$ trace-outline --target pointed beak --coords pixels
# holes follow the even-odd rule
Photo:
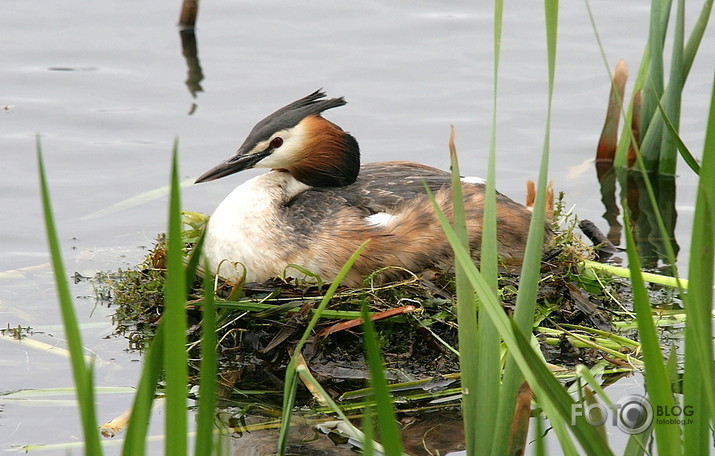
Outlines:
[[[257,163],[271,153],[273,149],[269,149],[261,152],[247,153],[243,152],[241,149],[232,157],[209,170],[200,176],[195,182],[196,183],[206,182],[218,179],[238,172],[247,169],[251,168]]]

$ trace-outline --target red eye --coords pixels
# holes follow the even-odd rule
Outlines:
[[[271,140],[270,145],[273,149],[278,148],[283,144],[283,139],[280,137],[276,137]]]

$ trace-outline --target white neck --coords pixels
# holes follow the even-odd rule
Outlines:
[[[251,281],[258,277],[272,277],[281,275],[282,271],[273,271],[275,265],[287,265],[285,259],[281,257],[281,246],[288,242],[284,228],[275,226],[276,221],[280,219],[275,212],[284,204],[310,187],[293,178],[288,172],[274,170],[249,180],[235,188],[222,202],[211,217],[208,225],[204,247],[204,255],[208,260],[214,274],[221,260],[228,258],[240,261],[248,271],[247,280]],[[227,262],[221,266],[221,276],[226,278],[239,277],[243,272],[239,265],[237,270]]]

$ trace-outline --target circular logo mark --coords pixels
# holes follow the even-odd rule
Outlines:
[[[652,425],[654,417],[653,407],[645,397],[638,395],[626,395],[618,400],[616,407],[618,411],[617,420],[617,427],[626,434],[639,434],[645,431]]]

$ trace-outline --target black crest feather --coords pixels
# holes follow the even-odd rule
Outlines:
[[[343,97],[326,99],[326,94],[320,89],[279,109],[257,123],[247,137],[242,146],[248,149],[255,144],[261,141],[268,139],[274,132],[293,127],[306,117],[310,115],[318,114],[326,110],[347,104]]]

